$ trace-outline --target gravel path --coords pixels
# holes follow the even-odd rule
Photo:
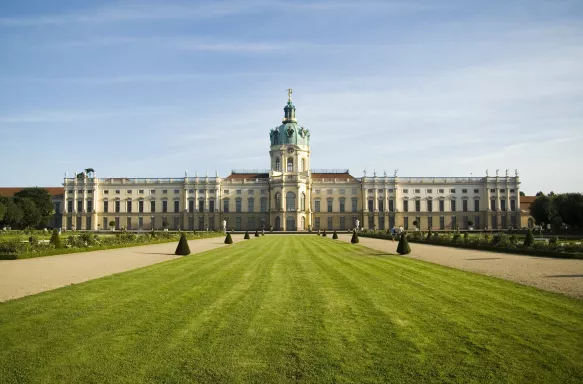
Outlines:
[[[557,292],[583,299],[583,260],[549,258],[508,254],[421,244],[411,243],[411,254],[405,256],[459,269],[497,277],[546,290]],[[388,253],[396,253],[397,241],[393,242],[385,240],[360,237],[360,245]],[[338,237],[344,241],[350,242],[351,235],[343,234]]]
[[[0,302],[18,298],[65,286],[82,282],[182,257],[173,255],[178,242],[149,245],[98,251],[50,256],[18,260],[0,260]],[[198,253],[225,246],[223,237],[205,239],[189,241],[189,246],[192,254]],[[233,241],[237,242],[243,240],[243,235],[232,235]]]

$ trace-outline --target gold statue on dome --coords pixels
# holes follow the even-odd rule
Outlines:
[[[288,101],[290,102],[292,101],[291,96],[293,92],[294,91],[290,88],[287,89],[288,95]]]

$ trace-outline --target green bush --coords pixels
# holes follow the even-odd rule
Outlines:
[[[224,241],[225,244],[232,244],[233,242],[230,232],[229,234],[228,232]]]
[[[452,241],[457,243],[461,241],[461,234],[458,232],[456,232],[453,234]]]
[[[407,236],[406,233],[402,233],[400,238],[397,249],[397,253],[401,254],[399,255],[409,254],[411,251],[410,247],[407,240]]]
[[[514,234],[509,237],[509,242],[513,245],[517,244],[518,242],[518,237]]]
[[[30,246],[34,247],[39,245],[39,240],[37,236],[30,236],[28,240]]]
[[[60,237],[57,229],[53,229],[52,235],[49,242],[51,244],[56,248],[62,248],[62,245]]]
[[[250,239],[249,233],[250,232],[246,231],[244,237],[244,239]]]
[[[531,229],[528,229],[523,245],[523,247],[532,247],[534,243],[534,236]]]
[[[338,236],[336,231],[334,231],[333,234],[332,238],[334,239],[338,239]]]
[[[549,245],[553,245],[556,246],[558,244],[559,240],[557,236],[552,236],[549,240]]]
[[[469,234],[466,232],[465,231],[463,238],[464,242],[466,242],[467,243],[469,239]]]
[[[351,239],[351,243],[356,244],[354,243],[359,243],[359,239],[357,234],[355,229],[353,232],[353,234]]]
[[[178,255],[186,256],[190,254],[190,251],[187,239],[186,240],[186,235],[182,234],[179,241],[178,245],[176,249],[175,254]]]

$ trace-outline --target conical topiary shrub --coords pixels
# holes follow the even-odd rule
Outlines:
[[[55,248],[62,248],[61,240],[57,229],[54,229],[51,237],[49,243],[55,246]]]
[[[254,237],[259,237],[259,234],[257,230],[256,231]]]
[[[322,237],[327,237],[327,236],[325,229],[322,234]]]
[[[533,246],[534,242],[534,236],[531,229],[528,229],[523,245],[523,247],[529,247]]]
[[[249,233],[250,232],[246,231],[244,237],[244,239],[250,239]]]
[[[190,254],[190,250],[188,244],[185,234],[182,234],[175,252],[176,255],[180,255],[185,256]]]
[[[228,232],[224,241],[225,244],[232,244],[233,242],[232,237],[231,239],[231,234],[229,233]]]
[[[351,240],[351,243],[359,243],[359,239],[357,235],[356,230],[354,230],[353,233]]]
[[[334,231],[333,234],[332,238],[334,239],[338,239],[338,236],[336,231]]]
[[[410,247],[408,243],[406,234],[404,231],[401,235],[398,245],[397,249],[397,253],[401,254],[402,255],[409,254],[411,251]]]

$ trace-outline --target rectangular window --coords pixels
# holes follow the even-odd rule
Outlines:
[[[178,213],[180,212],[179,208],[180,204],[179,200],[174,200],[174,213]]]
[[[515,189],[510,189],[510,193],[515,193]]]
[[[248,192],[249,195],[253,195],[254,194],[254,190],[253,189],[249,189]]]
[[[500,204],[501,211],[506,211],[506,200],[502,200],[501,199]]]
[[[466,194],[468,191],[467,189],[462,189],[462,193]]]
[[[408,230],[409,224],[409,222],[408,217],[405,217],[403,218],[404,222],[404,229],[407,230]]]
[[[452,216],[451,223],[451,227],[452,229],[456,229],[457,225],[457,223],[456,216]]]
[[[378,202],[378,206],[379,212],[384,212],[384,199],[379,199]]]
[[[433,210],[432,204],[432,200],[427,200],[427,210],[428,212],[432,212]]]
[[[178,194],[180,191],[177,189],[175,189],[174,192],[174,194]]]
[[[266,190],[262,189],[261,192],[261,194],[266,194]]]
[[[199,194],[203,194],[204,195],[205,194],[205,190],[203,189],[199,189],[198,192]]]
[[[427,191],[425,191],[429,194],[430,194],[432,193],[432,189],[427,189]]]
[[[163,194],[167,194],[168,192],[169,191],[165,189],[163,190],[162,191]]]
[[[340,212],[345,212],[345,201],[344,199],[340,199]]]
[[[351,198],[351,203],[352,207],[351,207],[352,212],[356,212],[358,211],[357,198]]]
[[[115,190],[115,194],[120,194],[120,190]]]
[[[373,189],[369,189],[368,188],[367,193],[372,194],[373,193]]]
[[[512,228],[516,228],[517,225],[516,220],[517,222],[516,218],[516,217],[517,216],[513,215],[511,217],[511,224]]]
[[[236,194],[240,195],[242,192],[242,190],[236,190]]]
[[[438,189],[438,193],[444,193],[444,189]]]
[[[78,200],[77,203],[77,212],[82,212],[83,210],[83,200]]]
[[[109,228],[109,224],[108,219],[107,217],[103,217],[103,221],[102,228],[105,229]]]
[[[468,201],[466,200],[462,200],[462,210],[465,212],[469,211],[468,210]]]
[[[339,193],[341,194],[345,194],[345,189],[339,189]]]
[[[168,202],[167,200],[163,200],[162,203],[162,211],[163,213],[167,213],[168,211]]]
[[[229,199],[224,199],[223,202],[223,212],[228,213],[229,211]]]
[[[409,211],[408,207],[409,209],[408,204],[408,200],[404,200],[403,203],[403,210],[404,212],[408,212]]]
[[[143,229],[143,217],[138,217],[138,229]]]
[[[190,189],[188,190],[189,194],[194,194],[194,189]]]
[[[118,200],[116,200],[115,203],[115,212],[118,213],[121,211],[120,206],[121,208],[121,202]]]
[[[391,188],[392,189],[388,189],[388,193],[392,194],[393,193],[393,189]]]
[[[440,212],[444,212],[445,211],[444,206],[444,200],[440,200],[439,203],[439,210]]]
[[[515,211],[516,209],[516,200],[512,199],[514,200],[510,200],[510,209],[511,211]]]
[[[126,190],[127,195],[128,194],[132,194],[132,190]]]
[[[420,212],[421,211],[421,207],[420,200],[416,200],[415,203],[415,210],[416,212]]]
[[[454,189],[450,189],[450,193],[456,193],[456,190]]]
[[[474,189],[474,193],[479,193],[479,189]]]
[[[327,212],[332,212],[333,200],[331,199],[327,199]]]
[[[215,201],[213,200],[209,200],[209,212],[215,212]]]
[[[199,199],[198,202],[198,212],[200,213],[204,212],[204,201],[203,199]],[[226,212],[228,212],[227,210]]]
[[[374,203],[372,199],[370,199],[367,201],[368,205],[368,211],[372,212],[374,209],[373,204],[374,206]]]
[[[132,201],[130,200],[128,200],[126,204],[126,212],[131,213],[132,211]]]
[[[104,189],[103,194],[109,194],[109,190],[105,190]]]
[[[357,194],[357,189],[355,188],[352,189],[352,194],[355,195]]]
[[[416,189],[415,188],[414,193],[420,193],[420,189]]]
[[[490,189],[490,193],[494,193],[497,191],[494,189]]]
[[[403,193],[408,193],[408,189],[403,189]]]
[[[333,219],[332,217],[328,217],[327,220],[327,229],[329,229],[329,230],[333,228]]]
[[[314,208],[315,212],[320,212],[320,200],[315,200],[315,203]]]
[[[478,200],[474,200],[474,210],[475,212],[479,212],[480,210],[480,201]]]
[[[103,204],[103,211],[104,213],[108,213],[108,201],[104,201]]]
[[[188,203],[188,211],[192,213],[193,211],[194,213],[194,200],[189,200]]]
[[[150,201],[150,212],[154,213],[155,211],[156,213],[156,202],[154,201]]]
[[[432,229],[433,227],[432,218],[430,215],[428,218],[428,229]]]
[[[340,230],[344,230],[346,229],[345,218],[346,217],[342,216],[340,218]]]
[[[327,194],[332,194],[333,192],[333,190],[331,189],[327,189]]]
[[[320,190],[319,189],[315,189],[314,192],[315,194],[319,194],[320,192]]]
[[[143,213],[144,211],[144,202],[143,200],[139,200],[138,203],[138,211],[139,213]]]
[[[451,202],[451,211],[454,212],[456,211],[456,200],[452,199]]]
[[[142,189],[143,190],[138,190],[138,194],[144,194],[144,190]]]
[[[267,200],[266,198],[262,198],[260,201],[260,204],[261,212],[267,212]]]
[[[223,194],[229,194],[229,192],[231,191],[227,190],[222,191],[225,193]]]
[[[156,190],[150,190],[150,194],[153,195],[156,193]]]
[[[392,212],[394,211],[394,200],[390,199],[389,202],[389,211]]]
[[[249,198],[248,201],[248,212],[254,212],[254,200],[253,198]]]
[[[500,193],[505,193],[505,189],[500,189]]]
[[[503,229],[507,229],[507,216],[502,216],[501,219],[501,228]]]
[[[439,228],[440,230],[444,230],[445,228],[445,220],[444,216],[440,216],[439,223]]]
[[[242,207],[242,200],[240,199],[236,199],[236,212],[242,212],[241,205]]]
[[[480,216],[475,216],[474,224],[475,228],[479,229],[480,227]]]
[[[93,201],[91,200],[87,200],[87,209],[86,209],[88,213],[91,213],[92,211]]]
[[[320,227],[320,217],[316,217],[315,220],[315,229],[319,229]]]
[[[494,211],[496,210],[496,199],[491,199],[491,210]]]

